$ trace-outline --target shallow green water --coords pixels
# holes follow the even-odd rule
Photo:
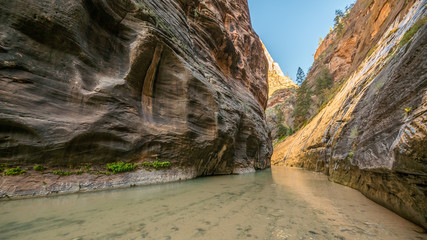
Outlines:
[[[320,174],[297,169],[274,167],[272,169],[251,174],[227,176],[207,177],[184,182],[109,191],[53,197],[0,202],[0,239],[425,239],[426,235],[418,233],[421,229],[386,209],[367,199],[357,191],[328,181],[326,177]]]

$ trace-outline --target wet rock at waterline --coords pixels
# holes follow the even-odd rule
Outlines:
[[[0,5],[0,110],[0,160],[12,166],[40,163],[49,166],[77,166],[84,163],[99,164],[115,161],[139,161],[157,158],[170,161],[172,166],[195,167],[196,175],[227,174],[244,170],[262,169],[269,166],[272,149],[267,130],[264,113],[267,101],[267,61],[264,56],[261,41],[252,29],[246,0],[222,1],[218,4],[207,1],[186,1],[176,0],[160,1],[146,0],[100,1],[96,0],[74,1],[33,1],[24,0],[3,1]]]
[[[412,1],[392,1],[358,1],[349,16],[349,24],[363,24],[357,20],[367,16],[366,9],[370,9],[368,19],[385,19],[374,34],[369,26],[365,32],[361,31],[364,40],[367,34],[377,41],[371,42],[371,50],[362,47],[352,56],[366,56],[361,60],[352,60],[344,69],[356,69],[348,74],[348,80],[342,79],[342,86],[308,124],[276,147],[271,161],[276,165],[298,166],[327,173],[330,180],[356,188],[368,197],[427,229],[427,202],[426,193],[427,171],[427,82],[426,78],[427,60],[427,24],[422,25],[410,38],[407,33],[415,23],[426,20],[426,1]],[[340,46],[344,47],[351,29],[333,41],[336,48],[331,52],[326,51],[323,57],[319,57],[308,77],[314,85],[316,71],[324,66],[333,67],[332,61],[334,54],[341,51]],[[336,76],[343,76],[348,73],[335,69],[328,69]],[[384,11],[388,4],[401,8]],[[368,2],[373,3],[365,8],[363,4]]]

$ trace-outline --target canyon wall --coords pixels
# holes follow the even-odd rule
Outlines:
[[[328,174],[330,180],[355,188],[371,199],[425,228],[427,227],[427,109],[427,48],[426,1],[379,1],[359,0],[349,14],[346,23],[340,32],[336,29],[328,35],[318,49],[313,66],[306,79],[311,87],[315,85],[316,77],[323,68],[327,68],[333,77],[338,88],[324,107],[320,109],[305,126],[276,147],[272,159],[272,164],[302,167]]]
[[[298,86],[287,76],[283,73],[278,63],[274,61],[264,44],[263,45],[264,52],[268,62],[268,73],[269,95],[266,111],[267,124],[270,130],[273,141],[277,141],[282,135],[286,134],[286,130],[293,127],[293,113],[295,102],[295,93]]]
[[[100,165],[115,161],[138,162],[157,159],[171,162],[173,167],[193,167],[196,176],[250,171],[269,167],[272,150],[264,114],[268,95],[267,75],[268,67],[261,42],[252,28],[246,0],[231,1],[189,0],[106,0],[58,1],[0,0],[0,24],[2,31],[0,35],[0,162],[12,166],[29,166],[40,164],[51,167],[89,164]]]
[[[298,87],[289,77],[284,74],[280,67],[279,63],[275,62],[273,58],[271,56],[264,44],[262,44],[265,56],[266,56],[268,64],[268,82],[269,88],[268,95],[270,98],[273,94],[273,93],[280,89],[292,88],[296,88]]]

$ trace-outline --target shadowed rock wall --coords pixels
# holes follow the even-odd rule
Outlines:
[[[86,163],[100,164],[120,160],[137,162],[157,157],[176,166],[196,167],[197,175],[223,174],[269,167],[272,149],[266,126],[264,111],[267,101],[267,63],[259,38],[252,29],[246,0],[233,1],[165,0],[88,0],[76,1],[60,0],[54,1],[0,0],[0,128],[0,160],[10,165],[27,165],[36,163],[57,166],[79,165]]]

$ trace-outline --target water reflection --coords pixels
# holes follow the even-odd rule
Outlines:
[[[325,176],[301,170],[278,167],[269,170],[251,174],[202,178],[186,182],[118,190],[56,197],[0,202],[0,239],[335,239],[420,239],[424,236],[414,231],[421,229],[367,199],[355,190],[328,182]]]

